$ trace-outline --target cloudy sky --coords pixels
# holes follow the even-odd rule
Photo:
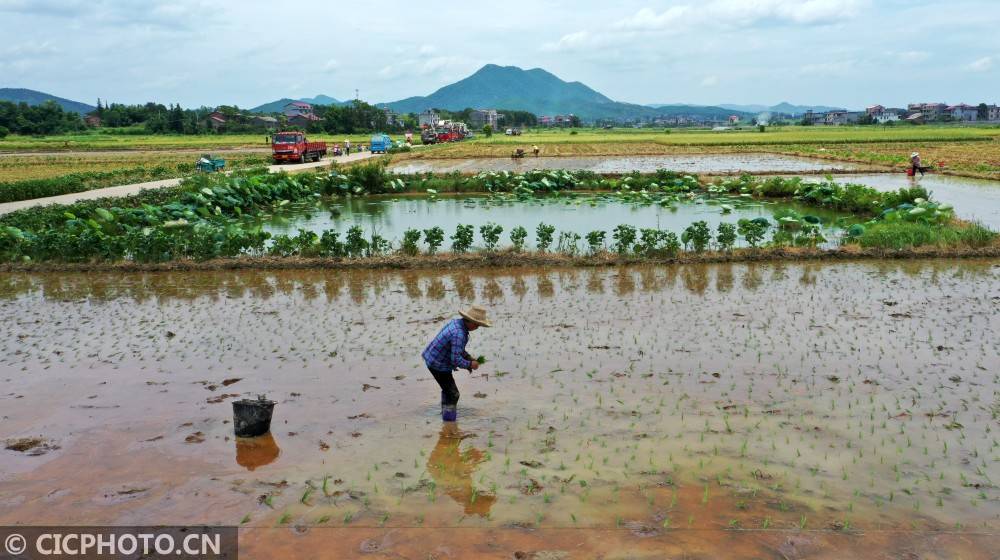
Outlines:
[[[341,99],[352,98],[356,88],[364,100],[380,102],[427,94],[490,63],[543,68],[568,81],[578,80],[617,100],[639,103],[803,103],[861,107],[875,103],[898,105],[917,100],[976,103],[1000,101],[1000,15],[996,0],[927,1],[923,0],[505,0],[498,2],[427,0],[335,1],[107,0],[0,0],[0,87],[26,87],[93,104],[98,97],[131,104],[152,100],[189,106],[232,104],[248,107],[283,97],[309,97],[322,93]]]

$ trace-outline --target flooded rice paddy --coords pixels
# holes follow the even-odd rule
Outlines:
[[[319,557],[486,558],[844,558],[849,557],[990,558],[999,545],[1000,501],[997,436],[1000,392],[1000,265],[992,261],[916,261],[886,263],[730,265],[448,272],[297,271],[128,274],[7,274],[0,276],[0,307],[6,320],[0,344],[0,439],[14,449],[0,450],[0,524],[239,524],[248,558],[278,558],[309,545]],[[473,333],[468,350],[489,360],[475,375],[459,372],[459,422],[452,431],[438,420],[439,390],[418,357],[425,344],[457,308],[473,300],[489,307],[496,326]],[[233,438],[230,401],[265,393],[278,402],[270,436],[249,441]]]
[[[667,169],[680,172],[701,173],[820,172],[830,170],[863,170],[867,167],[857,164],[802,157],[756,153],[744,154],[710,154],[619,156],[535,157],[529,155],[522,159],[504,158],[481,158],[406,160],[390,165],[390,170],[396,173],[405,174],[430,172],[437,173],[476,173],[482,171],[503,171],[522,172],[534,169],[545,169],[584,170],[599,173],[630,173],[634,171],[650,173],[660,169]]]
[[[828,211],[793,202],[762,201],[734,196],[707,196],[681,200],[669,206],[645,203],[628,202],[607,194],[566,193],[560,196],[515,200],[478,195],[439,196],[432,198],[421,196],[358,197],[323,200],[318,208],[314,203],[284,206],[281,211],[256,222],[273,234],[295,235],[300,228],[320,233],[331,229],[345,233],[350,226],[359,225],[367,232],[375,231],[390,241],[398,242],[407,228],[422,229],[439,226],[450,236],[459,224],[471,224],[476,228],[491,221],[503,226],[502,246],[510,246],[509,233],[513,227],[522,226],[528,230],[527,247],[535,247],[535,227],[542,222],[555,225],[560,232],[572,232],[584,236],[591,230],[612,231],[618,224],[630,224],[638,228],[655,228],[679,234],[695,221],[704,220],[714,232],[718,223],[765,217],[773,222],[777,213],[791,210],[801,215],[812,215],[821,219],[824,236],[832,242],[843,234],[843,223],[852,223],[851,215]],[[578,248],[583,252],[585,242],[579,241]]]

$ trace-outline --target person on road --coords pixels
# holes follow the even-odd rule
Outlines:
[[[465,351],[470,332],[477,330],[480,326],[491,327],[492,323],[488,320],[486,309],[472,304],[468,309],[458,312],[461,317],[449,321],[438,333],[422,353],[426,366],[442,390],[441,399],[442,421],[453,422],[457,420],[457,405],[460,395],[452,373],[459,368],[471,371],[478,369],[481,364]]]
[[[345,139],[344,145],[345,147],[345,155],[350,155],[351,144],[349,139]]]
[[[925,175],[926,167],[921,166],[921,158],[918,152],[913,152],[910,157],[911,169],[911,176],[915,176],[918,171],[922,177]]]

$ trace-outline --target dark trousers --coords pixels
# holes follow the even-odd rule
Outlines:
[[[459,400],[460,394],[451,371],[438,371],[429,368],[429,370],[441,388],[442,392],[441,401],[442,405],[456,405]]]

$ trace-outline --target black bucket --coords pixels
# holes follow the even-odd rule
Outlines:
[[[257,437],[269,432],[275,402],[266,399],[264,395],[260,395],[257,400],[245,399],[233,401],[234,424],[235,436],[240,437]]]

